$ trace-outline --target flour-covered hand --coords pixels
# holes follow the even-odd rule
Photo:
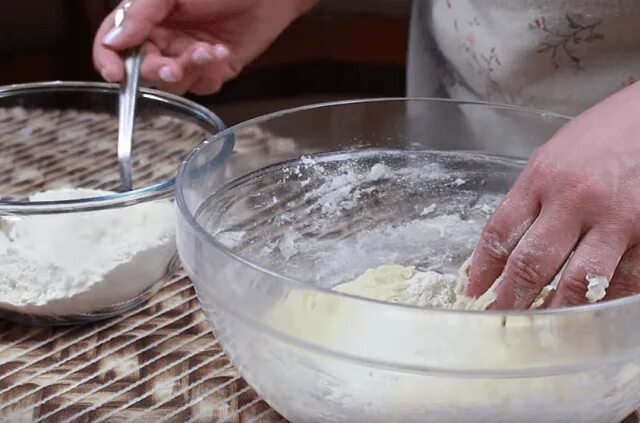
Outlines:
[[[556,291],[545,306],[551,307],[570,306],[587,302],[587,278],[604,277],[611,281],[605,299],[612,299],[640,292],[640,84],[635,84],[612,96],[573,119],[554,135],[532,158],[512,189],[487,224],[474,254],[469,273],[470,282],[466,289],[466,295],[480,296],[499,278],[496,288],[497,297],[490,309],[526,309],[568,261]]]
[[[95,37],[93,48],[94,66],[106,81],[119,82],[124,78],[124,67],[121,55],[124,50],[144,44],[144,58],[141,70],[144,83],[168,91],[181,94],[188,91],[198,94],[207,94],[216,92],[224,82],[236,76],[242,68],[264,50],[289,23],[312,6],[317,0],[136,0],[131,3],[121,27],[114,28],[114,11],[104,20]]]

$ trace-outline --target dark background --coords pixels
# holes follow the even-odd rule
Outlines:
[[[273,45],[235,80],[230,82],[217,95],[191,98],[212,108],[229,124],[276,109],[312,102],[346,98],[380,96],[403,96],[405,91],[405,65],[408,24],[409,0],[323,0],[312,12],[292,24]],[[0,7],[0,84],[53,80],[101,80],[92,67],[91,50],[92,39],[99,24],[116,3],[104,0],[2,0]]]

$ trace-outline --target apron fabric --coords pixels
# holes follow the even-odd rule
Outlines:
[[[414,0],[411,21],[407,78],[407,95],[411,97],[439,97],[524,106],[574,116],[612,94],[635,82],[640,76],[640,0]],[[464,123],[473,133],[500,130],[504,132],[515,131],[522,122],[499,111],[476,108],[471,112],[463,112]],[[497,139],[493,144],[486,140],[468,147],[517,156],[528,156],[540,144],[523,139],[507,143]]]

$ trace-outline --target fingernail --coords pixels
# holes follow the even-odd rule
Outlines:
[[[177,80],[173,74],[172,69],[168,66],[164,66],[160,68],[159,73],[159,77],[165,82],[172,83],[177,82]]]
[[[199,47],[193,52],[192,57],[193,61],[198,64],[205,64],[210,62],[213,60],[213,56],[203,47]]]
[[[103,40],[103,44],[111,46],[121,34],[122,32],[122,27],[115,27],[109,31],[106,35]]]
[[[229,50],[226,46],[221,44],[218,44],[214,46],[214,52],[215,56],[219,59],[223,59],[227,58],[230,54]]]
[[[115,79],[112,74],[108,69],[104,68],[99,72],[104,80],[108,82],[114,82],[114,78]]]

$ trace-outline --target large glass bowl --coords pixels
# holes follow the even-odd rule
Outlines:
[[[566,117],[521,108],[431,99],[383,99],[327,104],[288,110],[249,121],[214,135],[190,155],[178,174],[176,195],[179,211],[177,239],[180,256],[216,335],[243,376],[284,417],[295,422],[594,422],[619,422],[640,404],[640,298],[636,297],[569,309],[517,312],[480,312],[441,310],[385,303],[337,293],[329,289],[373,266],[394,263],[443,272],[453,271],[470,255],[485,221],[522,169],[525,157],[567,121]],[[223,165],[214,169],[207,165],[223,143],[235,141],[235,151]]]
[[[177,96],[146,89],[141,90],[136,113],[132,160],[134,190],[121,193],[116,151],[118,124],[117,112],[118,86],[114,84],[52,81],[0,87],[0,232],[2,276],[0,282],[0,317],[36,324],[69,324],[105,318],[125,312],[148,298],[177,268],[177,251],[175,243],[175,211],[173,196],[176,172],[187,154],[208,136],[225,128],[216,115],[202,106]],[[135,246],[115,252],[108,235],[110,231],[122,240],[121,234],[131,233]],[[92,227],[97,222],[112,222],[114,214],[131,216],[135,212],[139,219],[122,219],[122,225],[135,227]],[[223,160],[231,150],[231,143],[212,158],[211,167]],[[65,189],[62,194],[33,197],[35,192]],[[67,276],[71,274],[86,275],[84,286]],[[114,259],[112,267],[102,267],[106,255]],[[161,225],[148,222],[147,216],[157,216]],[[31,240],[19,245],[18,236]],[[69,189],[82,188],[90,191],[77,192]]]

